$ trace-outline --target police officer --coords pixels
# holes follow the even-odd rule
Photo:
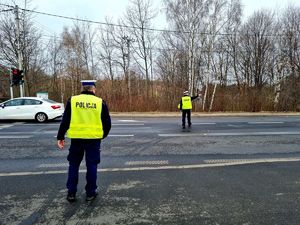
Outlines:
[[[178,106],[178,107],[182,112],[182,128],[185,129],[186,117],[187,116],[188,123],[188,127],[190,128],[192,123],[191,122],[191,117],[192,101],[200,96],[199,95],[198,93],[197,95],[192,97],[190,96],[188,91],[184,91],[183,93],[183,97],[182,97]]]
[[[57,136],[57,140],[58,147],[62,150],[65,144],[65,133],[71,140],[68,157],[69,165],[67,182],[66,186],[68,190],[67,199],[70,203],[76,201],[76,196],[80,164],[85,153],[86,168],[87,167],[85,192],[86,190],[86,201],[92,201],[97,195],[97,166],[100,162],[100,148],[101,140],[107,136],[111,128],[111,120],[108,108],[106,104],[102,99],[95,96],[96,91],[95,80],[86,80],[82,81],[82,91],[80,95],[73,96],[68,100],[58,132]]]

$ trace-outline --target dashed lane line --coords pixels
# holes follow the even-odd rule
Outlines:
[[[15,131],[9,132],[4,131],[0,133],[3,134],[8,134],[6,135],[13,134],[17,134],[15,135],[22,134],[50,134],[57,133],[57,131],[35,131],[31,132],[27,131],[23,131],[21,132],[17,131],[13,132]]]
[[[41,164],[37,167],[40,168],[51,168],[64,167],[68,167],[69,163],[59,163],[55,164]]]
[[[129,161],[125,163],[125,165],[130,166],[145,165],[165,165],[169,164],[169,161],[167,160],[158,160],[154,161]]]
[[[134,137],[134,134],[109,134],[108,137]]]
[[[214,164],[231,163],[258,163],[279,162],[283,162],[296,161],[300,161],[300,157],[291,157],[287,158],[268,158],[254,159],[256,158],[250,159],[218,159],[208,160],[204,160],[205,163],[210,164]]]
[[[69,166],[69,163],[55,163],[57,164],[53,163],[54,164],[50,163],[46,164],[45,162],[45,164],[41,164],[36,167],[39,168],[54,168],[63,167],[65,168]],[[80,167],[84,166],[86,165],[83,161],[80,165]]]
[[[117,120],[120,122],[134,122],[132,123],[136,122],[140,122],[142,121],[134,120]]]
[[[3,129],[8,128],[13,126],[15,125],[11,124],[9,125],[0,125],[0,129]]]
[[[132,134],[109,134],[108,137],[133,137],[136,135]],[[57,136],[54,136],[54,138],[57,138]]]
[[[212,122],[193,122],[192,125],[216,125],[216,123]],[[180,125],[181,125],[181,124],[180,123]]]
[[[276,135],[299,135],[300,133],[300,132],[295,131],[289,131],[285,132],[238,132],[234,133],[230,132],[222,133],[177,133],[171,134],[173,133],[167,134],[158,134],[158,136],[163,137],[187,137],[204,136],[202,137],[209,136],[257,136]]]
[[[167,160],[158,160],[154,161],[130,161],[123,163],[127,166],[131,166],[146,165],[165,165],[169,164],[169,161]],[[39,168],[53,168],[64,167],[68,167],[69,165],[69,163],[47,163],[45,164],[41,164],[36,167]],[[85,166],[85,164],[83,161],[80,166]]]
[[[243,125],[229,124],[226,126],[231,127],[239,128],[243,127]]]
[[[127,123],[128,124],[122,123],[116,123],[114,124],[113,122],[112,126],[143,126],[146,124],[142,123],[138,123],[140,124],[134,123],[129,123],[131,124]]]
[[[256,122],[248,122],[248,124],[282,124],[285,122],[277,121],[268,121],[270,122],[264,121],[258,121]]]
[[[22,135],[24,136],[20,135],[16,135],[12,136],[8,135],[2,135],[4,136],[0,136],[0,139],[25,139],[32,138],[32,136],[28,135]]]
[[[112,168],[108,168],[98,169],[98,172],[121,172],[138,171],[161,170],[170,170],[191,169],[212,168],[217,167],[236,166],[241,165],[245,165],[262,163],[266,163],[289,162],[299,162],[300,158],[298,157],[294,157],[296,158],[270,158],[264,159],[238,160],[234,160],[215,163],[194,164],[184,165],[165,166],[145,167],[140,167]],[[28,172],[16,172],[4,173],[0,173],[0,177],[24,176],[34,175],[38,175],[61,174],[65,174],[67,173],[67,169],[65,170],[44,171]],[[80,173],[84,173],[87,171],[85,170],[79,170]]]

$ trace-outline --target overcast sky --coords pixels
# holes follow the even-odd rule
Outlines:
[[[31,8],[35,8],[36,11],[72,17],[91,20],[95,21],[104,22],[106,17],[110,17],[116,22],[117,19],[124,14],[129,1],[127,0],[30,0]],[[243,14],[245,18],[252,14],[256,10],[263,8],[277,10],[285,9],[290,3],[300,7],[300,0],[242,0],[243,8],[244,6]],[[35,22],[37,22],[38,26],[46,32],[59,34],[62,30],[63,25],[71,25],[72,21],[64,19],[47,16],[42,16],[40,15],[35,17]],[[152,0],[154,4],[154,7],[161,8],[162,7],[161,2],[164,0]],[[15,0],[19,7],[24,7],[24,0]],[[153,28],[162,28],[163,23],[156,22]],[[0,0],[0,3],[11,4],[12,0]]]

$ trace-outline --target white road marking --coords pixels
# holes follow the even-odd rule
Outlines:
[[[18,131],[14,132],[8,132],[4,131],[0,133],[3,134],[17,134],[15,135],[22,134],[50,134],[57,133],[57,131],[35,131],[31,132],[27,131],[19,132]]]
[[[46,171],[30,172],[18,172],[4,173],[0,173],[0,177],[4,177],[17,176],[23,176],[34,175],[38,175],[55,174],[65,174],[68,172],[64,170],[59,170],[61,171]],[[80,172],[82,172],[81,170]]]
[[[286,131],[288,132],[247,132],[229,133],[187,133],[165,134],[158,134],[158,136],[163,137],[187,137],[204,136],[256,136],[275,135],[300,135],[300,132],[294,131],[296,132],[290,131]]]
[[[13,126],[15,125],[2,125],[1,124],[0,129],[8,128]]]
[[[275,162],[283,162],[296,161],[300,161],[300,157],[293,157],[295,158],[290,157],[288,158],[271,158],[253,159],[218,159],[208,160],[204,160],[205,163],[211,164],[215,164],[232,163],[259,163],[270,162],[268,163]]]
[[[51,168],[64,167],[68,167],[69,165],[69,163],[58,163],[56,164],[41,164],[37,167],[40,168]],[[79,165],[81,166],[85,166],[85,163],[83,162]]]
[[[25,139],[33,137],[29,135],[22,135],[24,136],[20,135],[12,136],[6,135],[2,135],[4,136],[0,136],[0,139]]]
[[[197,123],[192,123],[192,125],[214,125],[217,123],[209,122],[201,122],[203,123],[199,122]]]
[[[67,163],[59,163],[57,164],[41,164],[37,167],[40,168],[49,168],[64,167],[68,167],[69,164]]]
[[[169,164],[169,161],[167,160],[159,160],[155,161],[129,161],[124,164],[127,165],[132,166],[141,165],[165,165]]]
[[[146,124],[142,123],[138,124],[134,124],[132,123],[130,124],[126,123],[128,124],[123,123],[119,123],[117,124],[112,124],[112,126],[143,126]]]
[[[243,125],[239,125],[229,124],[226,126],[231,127],[243,127]]]
[[[141,121],[135,120],[117,120],[120,122],[139,122]]]
[[[37,133],[50,134],[57,133],[57,131],[53,130],[55,131],[48,131],[36,132]]]
[[[285,123],[283,122],[277,121],[279,122],[275,121],[269,121],[271,122],[264,121],[266,122],[262,121],[260,122],[248,122],[248,124],[281,124]]]
[[[134,137],[134,134],[109,134],[108,137]]]
[[[17,122],[13,123],[14,125],[25,126],[55,126],[59,127],[60,123],[56,123],[58,124],[54,123],[53,124],[47,123],[48,124],[39,123],[30,123],[20,122]]]
[[[109,134],[108,137],[134,137],[134,134]],[[57,138],[57,136],[54,136],[54,138]]]
[[[195,164],[183,165],[169,166],[147,167],[141,167],[119,168],[109,168],[99,169],[96,171],[101,172],[116,172],[137,171],[160,170],[167,170],[190,169],[211,168],[218,167],[235,166],[239,165],[243,165],[263,163],[289,162],[299,162],[300,158],[298,157],[293,158],[289,157],[291,158],[278,158],[256,159],[252,159],[248,160],[246,159],[238,161],[224,162],[208,164]],[[19,176],[37,175],[60,174],[66,174],[68,173],[67,169],[65,170],[44,171],[26,172],[18,172],[0,173],[0,177]],[[85,170],[79,170],[80,173],[84,173],[87,171]]]
[[[152,129],[152,127],[137,126],[133,128],[134,127],[126,126],[118,126],[120,127],[116,126],[113,126],[112,129],[115,130],[125,130],[132,129],[136,129],[143,130],[141,129],[147,130],[148,129]]]

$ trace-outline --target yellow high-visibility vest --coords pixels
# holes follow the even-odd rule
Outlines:
[[[185,96],[183,97],[182,98],[182,109],[184,110],[188,109],[192,109],[192,104],[191,97],[189,96]]]
[[[103,138],[103,127],[101,119],[102,105],[102,99],[97,97],[93,95],[81,94],[82,95],[73,96],[71,99],[71,119],[69,128],[66,135],[70,138],[87,139],[99,139]]]

